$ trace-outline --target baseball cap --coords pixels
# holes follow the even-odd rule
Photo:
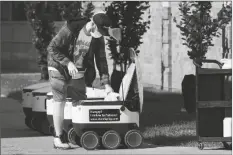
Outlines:
[[[112,22],[108,16],[107,16],[105,12],[100,12],[98,13],[97,13],[93,15],[93,19],[92,19],[93,21],[96,25],[100,34],[104,36],[110,36],[117,40],[119,43],[121,40],[121,29],[119,28],[111,28],[112,26]]]
[[[99,32],[104,36],[109,36],[109,29],[111,26],[111,21],[109,17],[104,13],[100,12],[101,13],[94,14],[93,17],[93,21],[96,25],[98,29]]]

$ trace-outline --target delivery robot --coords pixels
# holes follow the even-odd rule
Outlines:
[[[62,136],[64,141],[72,143],[74,145],[79,145],[80,147],[80,141],[77,136],[74,130],[72,122],[72,99],[67,97],[64,110],[64,117],[63,132]],[[49,126],[49,130],[50,134],[54,135],[56,133],[54,133],[53,114],[53,96],[52,92],[48,92],[50,93],[47,93],[46,106],[46,111],[48,120],[50,125]],[[101,89],[87,87],[86,90],[87,99],[90,100],[102,99],[103,100],[106,95],[106,93]]]
[[[39,83],[33,84],[23,88],[22,93],[22,105],[23,111],[25,115],[25,126],[26,124],[29,128],[33,129],[31,125],[32,115],[32,103],[33,103],[32,99],[33,99],[32,95],[32,91],[34,91],[34,90],[49,86],[49,82],[42,82],[44,83]]]
[[[48,135],[50,135],[49,128],[49,123],[47,118],[46,109],[46,103],[47,93],[51,91],[51,87],[49,86],[32,91],[32,117],[31,124],[32,128],[38,131],[43,134]]]
[[[120,88],[118,101],[108,101],[100,99],[96,100],[82,100],[78,102],[72,104],[72,121],[74,130],[79,140],[82,147],[88,150],[93,150],[99,147],[103,147],[107,149],[117,149],[122,143],[129,148],[136,148],[140,147],[143,142],[143,137],[139,129],[139,116],[142,110],[143,98],[143,88],[141,84],[141,78],[139,62],[134,51],[131,50],[135,57],[135,61],[131,63],[122,81]]]

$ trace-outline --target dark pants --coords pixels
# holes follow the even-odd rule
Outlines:
[[[120,86],[123,78],[125,74],[125,72],[121,71],[113,70],[113,72],[111,76],[111,87],[113,88],[114,92],[119,93]]]

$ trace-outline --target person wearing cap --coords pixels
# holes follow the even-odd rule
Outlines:
[[[71,148],[68,143],[63,142],[62,135],[63,131],[64,109],[66,98],[68,94],[76,101],[81,100],[86,98],[86,85],[88,86],[92,85],[96,75],[95,71],[94,58],[95,58],[97,67],[100,75],[101,84],[105,86],[106,92],[114,92],[109,84],[109,80],[108,67],[106,58],[104,36],[108,36],[114,33],[110,28],[111,22],[105,13],[98,13],[94,15],[92,19],[88,21],[85,19],[79,18],[81,19],[76,20],[77,24],[71,22],[67,22],[67,25],[64,26],[52,40],[48,47],[48,59],[49,73],[50,81],[52,89],[54,104],[54,108],[53,115],[55,134],[54,141],[54,147],[61,149],[67,149]],[[78,37],[75,35],[78,31]]]
[[[114,92],[110,85],[110,81],[109,77],[107,60],[106,58],[105,45],[104,36],[111,36],[118,40],[120,34],[115,33],[119,35],[114,35],[114,32],[119,32],[119,30],[110,28],[111,24],[111,21],[107,15],[103,12],[97,12],[93,17],[83,28],[80,32],[78,38],[77,38],[73,56],[74,58],[74,63],[77,69],[77,73],[71,74],[72,78],[68,86],[67,92],[71,97],[72,99],[76,101],[80,100],[85,99],[86,90],[86,86],[91,87],[94,80],[95,80],[96,76],[94,59],[95,59],[96,65],[100,75],[100,84],[105,86],[106,93]]]

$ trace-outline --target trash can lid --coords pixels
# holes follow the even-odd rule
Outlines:
[[[42,88],[38,89],[37,89],[33,91],[32,90],[32,95],[35,96],[46,96],[48,92],[51,92],[51,87],[49,86],[45,87]]]
[[[25,92],[32,92],[34,90],[39,89],[44,87],[49,86],[49,82],[41,82],[39,83],[34,84],[24,87],[23,90]]]

